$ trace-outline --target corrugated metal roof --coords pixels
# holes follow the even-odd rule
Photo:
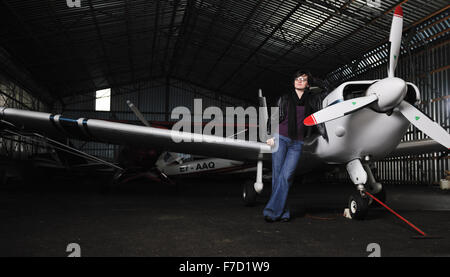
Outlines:
[[[450,9],[444,9],[443,11],[415,26],[411,27],[405,26],[404,31],[400,55],[407,55],[413,51],[424,47],[436,41],[443,39],[447,39],[450,31]],[[365,72],[388,62],[388,43],[386,42],[372,49],[361,56],[342,66],[334,70],[327,75],[327,81],[333,84],[337,84],[353,78]]]
[[[388,37],[393,9],[401,2],[404,12],[404,26],[409,30],[416,29],[411,38],[411,46],[420,47],[420,42],[448,39],[448,1],[402,1],[382,0],[380,7],[371,7],[361,0],[318,1],[314,0],[299,1],[293,0],[158,0],[154,1],[138,0],[119,0],[113,1],[81,0],[81,8],[68,8],[66,1],[4,0],[0,2],[0,46],[4,48],[31,72],[38,82],[60,97],[164,77],[176,78],[214,90],[225,95],[252,99],[260,86],[267,94],[276,94],[290,86],[292,72],[299,68],[309,68],[315,75],[323,77],[335,74],[331,79],[348,78],[355,68],[360,71],[369,66],[379,65],[385,58],[383,43]]]

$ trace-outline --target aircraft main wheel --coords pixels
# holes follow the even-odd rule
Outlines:
[[[362,197],[360,193],[359,192],[355,192],[350,196],[348,204],[350,212],[352,219],[361,220],[363,220],[367,214],[369,206],[369,201],[368,197]]]
[[[252,181],[248,181],[244,183],[243,187],[242,198],[245,206],[251,206],[255,205],[256,201],[257,193],[254,188],[254,182]]]

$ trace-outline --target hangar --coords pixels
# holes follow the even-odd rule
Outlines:
[[[1,136],[0,140],[2,224],[0,234],[1,256],[69,256],[80,252],[87,256],[369,256],[368,244],[377,243],[384,256],[449,256],[450,246],[444,232],[450,230],[448,189],[450,180],[448,159],[449,107],[449,6],[447,1],[340,0],[336,1],[297,0],[261,1],[209,0],[26,1],[2,0],[1,5],[0,73]],[[348,118],[362,112],[366,121],[357,121],[357,131],[339,129],[328,119],[326,139],[331,146],[322,151],[325,163],[295,179],[289,197],[294,219],[287,224],[266,224],[261,213],[271,194],[270,155],[260,156],[265,141],[251,142],[246,135],[238,139],[252,124],[251,120],[231,122],[235,136],[230,143],[176,144],[165,139],[178,118],[172,113],[178,106],[195,111],[195,99],[201,99],[201,112],[212,106],[224,111],[229,107],[260,107],[262,98],[271,108],[281,95],[292,90],[293,74],[300,69],[311,71],[311,86],[318,88],[323,100],[321,109],[339,107],[357,97],[371,102],[345,113]],[[341,215],[345,208],[353,209],[348,196],[358,190],[363,191],[366,183],[387,187],[380,198],[401,214],[436,236],[444,236],[437,240],[411,241],[414,231],[384,209],[374,209],[361,221],[350,221]],[[395,86],[390,82],[370,95],[369,88],[387,78],[394,58],[395,77],[404,80],[401,99],[388,109],[381,107],[382,92]],[[404,129],[401,136],[386,143],[378,135],[393,126],[397,117],[409,119],[398,124]],[[394,39],[401,42],[396,56],[390,35],[400,5],[403,23]],[[193,133],[204,131],[211,120],[194,112],[192,121]],[[384,117],[385,125],[369,125],[370,117]],[[366,182],[355,184],[361,165]],[[331,145],[343,137],[349,138],[344,146]],[[333,91],[340,92],[342,98],[332,99]],[[313,163],[309,160],[299,166],[305,168]],[[409,118],[408,111],[422,112]],[[243,207],[241,197],[252,208]],[[427,121],[422,125],[417,123],[420,117]],[[357,166],[349,166],[351,160],[357,160]],[[262,192],[255,183],[265,184]],[[367,152],[359,143],[369,145]]]

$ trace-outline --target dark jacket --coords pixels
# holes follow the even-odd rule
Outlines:
[[[322,109],[322,103],[323,99],[326,94],[323,89],[317,88],[313,88],[304,92],[306,97],[305,108],[305,118],[314,113]],[[285,120],[288,113],[289,94],[284,94],[277,100],[276,105],[279,109],[279,123]],[[319,132],[326,140],[327,136],[326,132],[324,123],[313,126],[305,126],[303,135],[304,139],[309,138],[311,134]],[[270,129],[271,125],[269,119],[268,126],[268,133],[270,133]]]

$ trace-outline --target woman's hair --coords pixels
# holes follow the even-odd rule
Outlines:
[[[312,82],[313,78],[312,73],[311,75],[310,71],[304,70],[300,70],[296,71],[293,77],[294,81],[297,77],[299,77],[303,75],[307,75],[308,79],[308,83]]]

